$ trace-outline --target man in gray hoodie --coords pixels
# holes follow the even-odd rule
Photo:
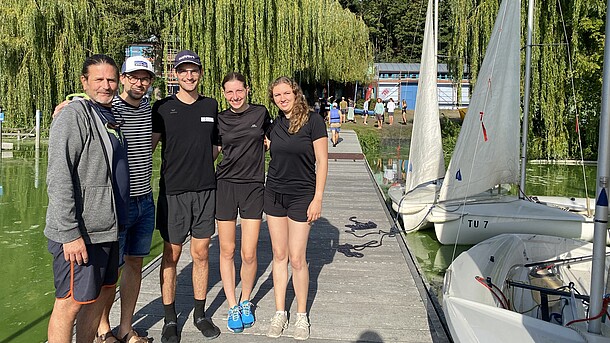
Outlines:
[[[67,343],[72,341],[72,328],[76,320],[76,342],[92,342],[94,338],[106,298],[114,296],[114,286],[118,280],[119,248],[117,237],[120,228],[127,220],[129,193],[129,176],[125,141],[111,110],[112,99],[118,88],[118,69],[113,59],[105,55],[93,55],[85,60],[80,78],[87,98],[70,102],[54,120],[51,126],[49,140],[49,156],[47,178],[49,202],[44,233],[48,240],[48,248],[53,257],[53,267],[56,298],[48,328],[48,339],[50,343]]]

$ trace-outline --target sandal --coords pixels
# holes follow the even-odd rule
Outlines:
[[[110,331],[102,335],[96,335],[95,342],[96,343],[121,343],[121,341],[113,335],[112,331]]]
[[[125,343],[146,343],[150,342],[148,337],[143,337],[139,336],[137,332],[132,328],[120,341],[120,342]]]

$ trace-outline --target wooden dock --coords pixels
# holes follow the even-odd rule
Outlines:
[[[308,308],[311,325],[311,342],[450,342],[407,250],[402,237],[395,230],[376,184],[363,157],[356,135],[353,131],[345,131],[341,133],[342,140],[336,148],[329,144],[329,174],[324,198],[322,218],[313,225],[307,252],[310,272],[310,290]],[[292,342],[293,322],[280,339],[269,339],[265,335],[271,317],[275,311],[271,270],[271,246],[267,226],[263,221],[258,250],[258,276],[252,300],[256,307],[256,324],[242,333],[232,334],[226,327],[227,305],[219,274],[219,249],[217,235],[211,239],[209,288],[206,312],[222,330],[222,335],[214,342]],[[159,282],[159,258],[146,267],[135,316],[135,328],[160,343],[163,314]],[[176,306],[182,331],[182,342],[201,342],[203,337],[192,324],[193,304],[189,248],[187,242],[178,270]],[[296,310],[292,286],[288,285],[287,308],[294,318]],[[118,326],[120,305],[116,303],[111,313],[111,325]],[[239,252],[235,254],[239,266]],[[358,251],[351,246],[362,247]]]

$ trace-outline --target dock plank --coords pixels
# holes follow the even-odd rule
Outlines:
[[[354,131],[343,131],[337,147],[328,146],[333,158],[329,160],[329,174],[324,198],[322,218],[312,226],[307,253],[310,272],[310,285],[308,305],[311,324],[311,342],[450,342],[421,284],[420,276],[410,266],[404,254],[404,242],[400,234],[382,234],[390,231],[392,225],[365,161],[353,157],[362,153]],[[210,249],[210,270],[206,313],[211,316],[223,333],[215,342],[270,342],[265,335],[270,319],[275,311],[271,270],[271,245],[267,225],[263,220],[258,249],[258,273],[252,301],[256,306],[256,325],[239,334],[231,334],[226,327],[227,304],[220,278],[218,236],[212,237]],[[158,261],[147,267],[136,309],[134,328],[159,342],[163,321],[163,310],[160,294]],[[176,305],[182,330],[182,342],[200,342],[202,337],[192,324],[193,303],[189,246],[186,242],[178,269]],[[382,241],[381,246],[360,249],[361,256],[350,256],[343,253],[345,244],[360,245],[374,241]],[[295,317],[296,308],[292,286],[288,286],[286,308]],[[374,222],[377,228],[351,231],[347,225],[354,225],[354,220],[362,223]],[[282,337],[272,341],[281,342],[292,341],[294,327],[290,325]],[[118,304],[111,310],[111,325],[118,325],[120,308]],[[237,273],[239,276],[239,249],[236,253]]]

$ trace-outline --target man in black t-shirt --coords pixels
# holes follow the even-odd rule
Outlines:
[[[216,100],[201,95],[196,91],[201,75],[201,60],[193,51],[183,50],[176,55],[174,66],[180,88],[179,93],[156,102],[152,110],[153,116],[153,151],[160,140],[162,144],[162,160],[159,198],[158,199],[157,226],[164,241],[161,277],[162,298],[165,315],[165,321],[162,331],[161,342],[179,342],[175,304],[176,282],[176,267],[182,251],[182,245],[190,233],[191,237],[191,254],[193,261],[194,323],[206,339],[216,338],[221,332],[204,313],[208,282],[208,254],[210,238],[215,233],[215,203],[216,181],[214,171],[214,161],[218,153],[218,140],[217,127],[218,105]]]

